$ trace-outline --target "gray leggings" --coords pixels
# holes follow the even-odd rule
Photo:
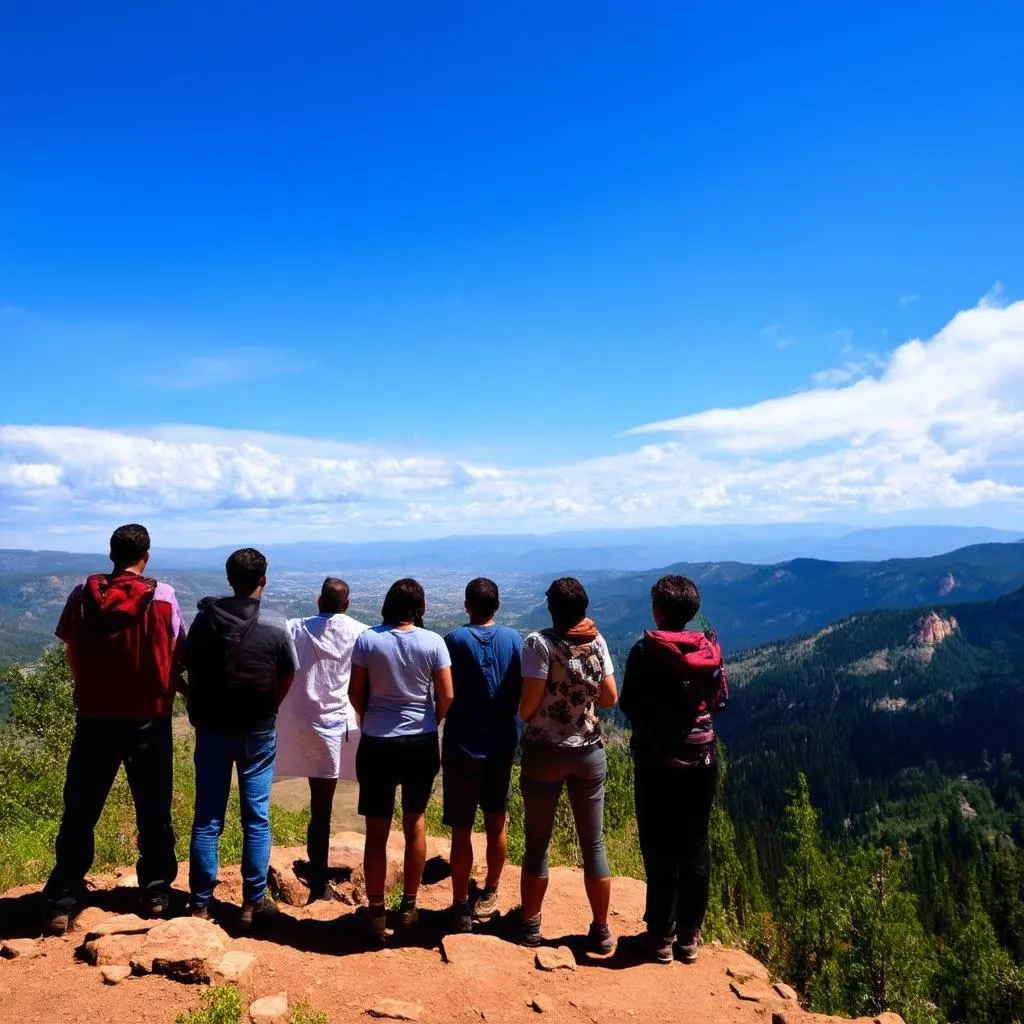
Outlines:
[[[603,812],[607,763],[603,746],[599,744],[578,748],[549,746],[524,742],[522,750],[521,785],[525,815],[525,848],[523,870],[540,877],[548,877],[548,854],[558,805],[564,783],[568,789],[568,795],[582,854],[585,878],[604,878],[610,875],[603,837]]]

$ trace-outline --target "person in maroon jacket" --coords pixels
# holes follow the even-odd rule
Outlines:
[[[70,593],[55,633],[65,643],[67,660],[73,675],[77,720],[66,772],[63,815],[55,847],[56,863],[43,891],[47,902],[46,934],[62,934],[68,930],[94,857],[94,830],[119,768],[123,763],[135,806],[139,854],[137,872],[141,894],[141,910],[148,916],[166,915],[177,868],[171,813],[172,787],[172,753],[171,712],[176,689],[181,688],[179,654],[185,631],[172,587],[143,575],[149,558],[150,540],[146,527],[130,523],[115,530],[110,539],[111,574],[94,574]]]
[[[709,892],[709,821],[718,778],[715,735],[712,716],[728,707],[729,694],[721,650],[714,632],[686,630],[700,609],[700,594],[695,584],[686,577],[671,575],[660,578],[651,590],[654,630],[646,632],[629,652],[619,706],[631,722],[636,818],[647,883],[645,920],[648,930],[633,940],[643,954],[660,963],[671,963],[676,955],[687,964],[696,960]]]

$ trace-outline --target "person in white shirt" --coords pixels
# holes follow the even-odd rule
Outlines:
[[[319,615],[289,620],[289,628],[300,663],[292,686],[278,713],[278,743],[275,775],[308,778],[311,814],[307,837],[309,867],[310,901],[332,897],[328,881],[328,851],[333,801],[338,778],[355,780],[355,757],[360,731],[348,698],[352,653],[357,636],[369,627],[346,614],[349,604],[349,587],[345,581],[330,576],[324,581],[318,601]]]

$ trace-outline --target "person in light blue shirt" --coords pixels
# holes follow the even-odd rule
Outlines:
[[[446,721],[443,743],[444,824],[452,829],[451,861],[453,901],[450,913],[451,928],[458,932],[472,931],[474,917],[479,920],[491,919],[498,911],[498,886],[507,855],[506,821],[511,787],[512,768],[518,743],[517,711],[523,685],[521,666],[522,641],[516,630],[495,624],[494,617],[500,606],[499,589],[493,581],[482,577],[470,581],[465,590],[465,607],[471,622],[450,632],[444,640],[451,655],[454,699]],[[472,830],[478,808],[483,811],[487,840],[487,878],[471,912],[469,904],[469,882],[473,864]]]
[[[399,924],[410,929],[419,921],[416,900],[426,858],[425,812],[440,765],[438,730],[452,700],[451,658],[442,637],[420,626],[426,608],[423,587],[413,579],[401,579],[392,584],[382,606],[382,624],[360,633],[353,648],[349,700],[361,723],[362,736],[356,758],[356,774],[359,785],[359,813],[366,818],[364,873],[369,905],[366,923],[371,937],[382,942],[385,932],[386,849],[394,810],[397,786],[401,786],[403,831],[405,838],[404,891]]]

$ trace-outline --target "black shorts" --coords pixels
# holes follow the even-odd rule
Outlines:
[[[473,826],[478,806],[485,814],[507,813],[509,804],[514,751],[502,756],[483,759],[474,759],[462,753],[446,751],[443,761],[443,824],[452,828],[469,828]]]
[[[359,785],[358,814],[370,818],[392,819],[394,812],[397,787],[402,786],[402,809],[404,814],[422,814],[426,809],[440,765],[438,733],[427,734],[382,738],[362,734],[356,756],[356,774]]]

